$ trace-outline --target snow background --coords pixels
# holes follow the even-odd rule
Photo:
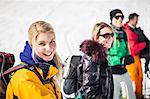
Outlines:
[[[113,9],[118,8],[122,10],[125,16],[124,23],[128,20],[128,15],[131,13],[135,12],[139,14],[140,15],[139,20],[138,26],[141,26],[148,38],[150,39],[150,1],[148,0],[0,0],[0,51],[3,51],[15,54],[16,60],[16,61],[15,65],[19,63],[20,63],[19,57],[19,53],[22,51],[24,46],[27,39],[27,33],[28,29],[31,24],[32,23],[38,20],[42,20],[46,21],[52,25],[56,33],[57,45],[57,51],[62,59],[63,62],[69,55],[74,54],[79,54],[78,47],[81,42],[86,39],[90,38],[93,27],[96,22],[100,22],[103,21],[107,23],[111,23],[110,22],[109,12]],[[146,84],[148,89],[149,87],[150,89],[150,80],[146,79]],[[142,64],[143,64],[145,60],[143,58],[142,60]],[[147,92],[150,93],[149,90],[147,89]],[[145,79],[144,82],[145,84]]]

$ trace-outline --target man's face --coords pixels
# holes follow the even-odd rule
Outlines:
[[[119,28],[122,27],[123,23],[124,16],[120,13],[117,13],[112,19],[112,25]]]
[[[135,17],[130,21],[132,21],[131,23],[135,28],[138,22],[138,17],[137,16],[133,16]]]

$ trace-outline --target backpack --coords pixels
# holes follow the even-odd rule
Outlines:
[[[149,74],[149,69],[150,55],[150,41],[146,36],[144,33],[144,31],[139,27],[135,29],[135,32],[138,36],[138,42],[145,42],[146,43],[146,47],[140,51],[140,58],[145,58],[146,62],[145,63],[145,71],[144,71],[148,78],[150,78],[148,72]]]
[[[9,53],[1,52],[0,53],[0,79],[1,77],[0,82],[0,99],[3,99],[4,97],[7,85],[10,79],[8,74],[4,75],[2,75],[4,71],[8,70],[9,68],[13,67],[15,60],[14,55]]]
[[[13,67],[15,60],[15,58],[13,54],[8,53],[0,52],[0,71],[1,69],[0,76],[0,99],[5,99],[6,95],[6,92],[7,86],[10,80],[12,75],[13,75],[13,73],[20,69],[25,68],[34,72],[38,77],[42,83],[43,84],[48,83],[52,81],[52,79],[44,80],[43,80],[41,75],[40,74],[36,69],[34,66],[30,66],[26,64],[22,63],[24,64],[20,64],[18,65]],[[17,96],[14,96],[15,99],[18,99]]]
[[[89,66],[85,66],[84,62],[83,64],[84,58],[84,56],[72,56],[70,61],[70,65],[67,77],[63,78],[65,79],[63,87],[63,90],[65,94],[70,94],[75,93],[75,99],[108,99],[113,98],[113,80],[110,68],[101,68],[101,65],[107,64],[106,63],[98,64],[94,63],[90,63]],[[99,68],[92,69],[91,67],[95,65]],[[95,71],[97,70],[98,72]]]
[[[150,60],[150,43],[149,39],[145,36],[144,31],[139,27],[137,28],[136,28],[135,32],[138,36],[138,42],[145,42],[146,43],[146,47],[142,50],[140,52],[140,58],[144,58],[148,57],[149,60],[148,61]]]

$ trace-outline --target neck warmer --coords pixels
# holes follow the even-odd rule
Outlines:
[[[121,27],[119,28],[112,25],[113,30],[115,34],[117,40],[118,39],[121,43],[123,39],[126,41],[127,41],[127,37],[123,27]]]

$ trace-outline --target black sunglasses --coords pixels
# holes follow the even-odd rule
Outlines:
[[[114,33],[107,33],[103,34],[98,34],[98,36],[102,36],[106,39],[109,39],[114,36]]]
[[[116,18],[114,19],[119,19],[121,16],[121,19],[124,19],[124,16],[123,15],[119,15],[114,17]]]

